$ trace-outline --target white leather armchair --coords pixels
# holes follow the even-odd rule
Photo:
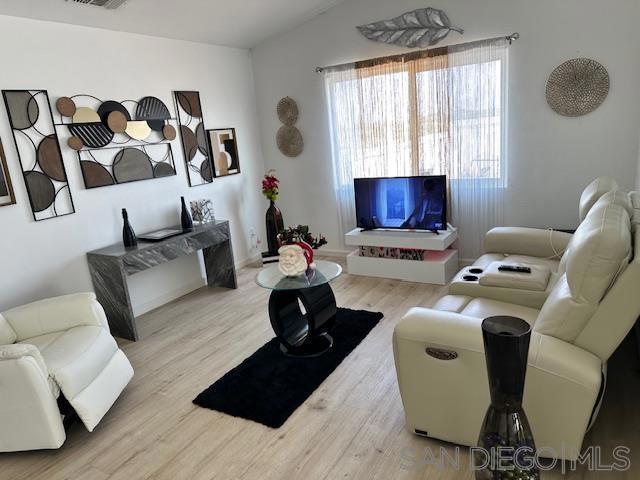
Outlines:
[[[0,452],[59,448],[64,442],[66,437],[57,398],[62,394],[76,412],[88,430],[92,431],[112,405],[133,376],[133,370],[128,360],[111,336],[104,312],[93,293],[81,293],[36,302],[0,313],[0,426]]]
[[[476,445],[483,418],[490,403],[490,398],[481,329],[482,317],[472,317],[454,312],[414,308],[408,312],[394,333],[394,349],[398,380],[406,416],[407,428],[418,434],[469,446]],[[597,401],[602,380],[602,363],[598,357],[585,350],[563,341],[534,331],[531,338],[524,404],[538,447],[552,448],[558,452],[565,451],[569,459],[579,450]],[[453,360],[439,360],[426,354],[426,348],[436,348],[455,353],[458,357]]]
[[[489,404],[489,392],[481,330],[482,319],[494,315],[510,315],[522,318],[533,325],[524,398],[524,404],[538,448],[545,447],[545,456],[576,460],[586,432],[596,417],[603,392],[607,360],[629,331],[640,314],[640,299],[637,289],[640,284],[640,229],[631,223],[628,210],[617,194],[611,193],[599,199],[576,231],[558,268],[557,277],[540,307],[531,307],[517,295],[501,300],[470,295],[446,295],[430,309],[412,308],[395,328],[393,340],[396,368],[408,428],[416,433],[464,445],[475,445],[485,411]]]

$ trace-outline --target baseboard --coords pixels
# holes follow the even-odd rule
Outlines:
[[[235,262],[235,266],[236,270],[238,270],[247,266],[253,264],[257,262],[261,262],[261,253],[257,253],[253,255],[252,255],[246,259]]]
[[[133,306],[134,314],[135,316],[139,316],[164,305],[203,287],[206,286],[206,279],[202,278],[201,279],[179,287],[149,301],[142,304]],[[247,266],[260,260],[260,255],[258,254],[236,262],[234,267],[238,270]]]

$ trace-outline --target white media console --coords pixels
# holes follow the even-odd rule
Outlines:
[[[378,230],[364,231],[358,227],[345,235],[345,241],[346,245],[359,247],[347,256],[347,264],[349,274],[397,279],[414,282],[444,285],[451,279],[458,269],[458,250],[449,248],[457,238],[457,228],[449,226],[447,231],[441,231],[437,234],[426,231]],[[414,260],[368,256],[361,256],[360,247],[380,247],[421,250],[425,251],[421,259]]]

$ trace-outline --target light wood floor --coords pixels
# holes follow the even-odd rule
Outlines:
[[[391,345],[392,329],[406,310],[413,306],[430,306],[445,290],[439,287],[344,275],[332,283],[339,305],[384,312],[385,318],[357,348],[280,429],[274,430],[252,422],[193,406],[191,399],[273,337],[267,314],[268,292],[252,282],[257,270],[249,267],[239,271],[239,290],[202,289],[144,316],[144,329],[150,336],[138,343],[122,342],[122,347],[135,368],[135,376],[118,401],[91,435],[78,423],[70,427],[66,444],[59,451],[42,451],[0,455],[0,479],[22,480],[89,479],[354,479],[471,479],[466,452],[461,453],[461,470],[412,463],[410,459],[420,458],[428,447],[437,452],[441,445],[454,451],[451,445],[413,435],[404,429],[403,412],[395,377]],[[609,389],[596,427],[589,433],[588,442],[608,448],[621,443],[638,446],[632,456],[638,461],[640,418],[637,361],[632,351],[611,364]],[[566,478],[607,478],[607,474],[588,474],[581,471]],[[633,465],[634,471],[610,478],[640,478],[640,465]],[[560,478],[558,471],[542,478]]]

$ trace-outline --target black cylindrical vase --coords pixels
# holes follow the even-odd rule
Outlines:
[[[480,480],[539,480],[539,471],[535,463],[536,449],[531,429],[522,405],[531,330],[530,325],[522,319],[505,316],[496,316],[485,319],[482,324],[482,329],[491,399],[480,433],[478,443],[479,449],[474,451],[475,479]]]
[[[123,224],[123,243],[126,248],[133,248],[137,246],[137,237],[134,231],[129,222],[127,210],[123,208],[122,210]]]
[[[181,197],[181,226],[184,233],[191,232],[193,229],[193,221],[191,216],[187,208],[186,203],[184,197]]]
[[[277,255],[279,246],[278,238],[277,237],[280,232],[284,230],[284,225],[282,213],[276,205],[274,201],[270,201],[270,205],[266,213],[266,227],[268,250],[269,254]]]

